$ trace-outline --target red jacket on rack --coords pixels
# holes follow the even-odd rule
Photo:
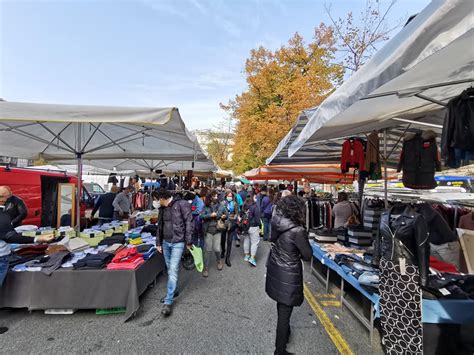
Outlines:
[[[364,147],[362,143],[359,139],[348,139],[343,143],[342,147],[341,166],[341,170],[343,174],[349,171],[349,168],[357,168],[360,170],[365,170],[364,159]]]

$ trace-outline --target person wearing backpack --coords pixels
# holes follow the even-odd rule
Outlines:
[[[257,205],[257,195],[253,195],[248,199],[248,205],[246,202],[246,207],[243,214],[241,225],[242,225],[241,229],[244,230],[248,227],[248,230],[245,234],[243,231],[244,241],[244,255],[245,253],[244,261],[249,262],[252,266],[256,267],[256,256],[258,248],[258,245],[260,241],[259,230],[261,216],[260,211]]]
[[[270,227],[272,212],[273,204],[271,198],[267,192],[267,186],[262,186],[259,194],[257,197],[257,205],[260,211],[261,219],[263,223],[263,240],[266,241],[268,240],[270,233]]]
[[[221,233],[217,228],[217,222],[220,217],[219,210],[220,205],[218,201],[217,192],[213,191],[205,198],[205,207],[201,213],[201,217],[203,221],[203,230],[205,238],[204,247],[205,251],[203,277],[207,278],[209,275],[209,267],[213,251],[215,255],[217,264],[217,268],[220,272],[223,268],[223,265],[221,257]]]

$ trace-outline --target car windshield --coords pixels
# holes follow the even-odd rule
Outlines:
[[[88,192],[93,193],[105,193],[104,189],[99,185],[94,183],[85,183],[84,185],[86,188]]]

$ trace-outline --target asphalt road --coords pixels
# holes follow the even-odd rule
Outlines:
[[[165,293],[166,279],[161,275],[156,287],[148,290],[141,298],[141,307],[136,317],[124,324],[120,316],[112,315],[99,316],[90,311],[80,311],[73,315],[58,316],[46,315],[39,311],[31,313],[24,310],[0,310],[0,322],[10,327],[10,331],[0,336],[0,353],[10,354],[41,353],[145,353],[180,354],[184,353],[215,354],[273,354],[276,322],[276,304],[264,293],[265,273],[265,262],[269,246],[262,242],[258,255],[258,265],[256,269],[243,261],[242,248],[234,248],[232,268],[225,267],[221,272],[211,267],[209,279],[205,279],[195,271],[181,270],[179,282],[181,293],[175,304],[172,316],[166,319],[160,316],[161,306],[160,299]],[[301,307],[295,309],[292,318],[292,338],[287,350],[300,354],[339,354],[337,348],[309,305],[306,301]],[[349,312],[333,305],[321,306],[352,352],[359,354],[381,354],[379,346],[370,347],[367,332]],[[309,265],[307,265],[305,278],[312,293],[320,303],[326,299],[335,301],[332,297],[325,294],[315,277],[309,274]]]

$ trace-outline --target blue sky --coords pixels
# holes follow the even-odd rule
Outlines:
[[[344,16],[349,11],[359,12],[365,4],[365,0],[140,0],[131,1],[111,0],[78,0],[42,1],[0,0],[0,98],[10,101],[75,104],[130,106],[178,107],[189,129],[206,129],[219,122],[224,114],[219,107],[219,102],[226,102],[246,88],[243,67],[250,50],[261,45],[274,50],[284,43],[297,31],[310,41],[315,26],[322,22],[330,23],[323,6],[330,3],[335,16]],[[397,0],[390,15],[390,21],[405,19],[411,14],[419,12],[428,4],[429,0]]]

